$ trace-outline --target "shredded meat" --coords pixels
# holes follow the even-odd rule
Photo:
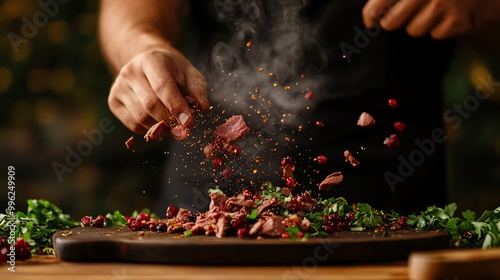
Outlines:
[[[257,208],[258,214],[260,215],[265,211],[273,207],[278,205],[279,204],[279,200],[274,197],[273,197],[269,200],[264,200],[261,205]]]
[[[351,154],[349,150],[345,150],[347,151],[344,151],[344,157],[346,158],[346,162],[347,160],[351,165],[355,167],[359,165],[360,163],[359,161],[355,159],[353,155]]]
[[[367,112],[363,112],[360,116],[358,120],[357,125],[363,127],[375,125],[376,123],[375,119],[368,113]]]
[[[167,134],[167,133],[170,129],[165,121],[162,120],[151,127],[147,132],[144,137],[144,140],[145,138],[147,143],[150,139],[154,139],[160,141],[163,139],[163,135]]]
[[[328,190],[333,186],[335,186],[341,183],[343,179],[343,176],[341,172],[334,172],[326,177],[320,184],[319,186],[319,190]]]
[[[266,218],[265,222],[260,230],[260,234],[269,236],[274,237],[278,237],[282,235],[285,231],[285,228],[283,224],[284,218],[283,218],[279,216],[274,216],[269,217]]]
[[[125,143],[125,144],[128,150],[129,149],[130,149],[134,141],[134,137],[133,136],[129,138]]]

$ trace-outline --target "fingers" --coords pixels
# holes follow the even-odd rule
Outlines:
[[[405,25],[411,20],[413,16],[417,14],[422,7],[427,3],[423,0],[404,0],[396,3],[394,5],[384,17],[380,21],[380,26],[384,29],[390,31],[397,30]]]
[[[191,66],[187,72],[185,77],[185,81],[186,95],[191,97],[195,99],[198,104],[200,105],[201,109],[206,110],[210,108],[210,105],[208,101],[207,90],[207,84],[204,76],[195,68]]]
[[[376,24],[378,24],[379,19],[383,16],[384,13],[387,13],[387,11],[391,2],[390,0],[369,0],[365,6],[364,6],[362,11],[363,21],[366,27],[370,28],[370,29],[374,28]]]
[[[409,22],[406,28],[407,33],[411,36],[416,37],[420,37],[432,32],[435,27],[439,22],[443,20],[444,12],[436,10],[436,6],[432,3],[422,8],[421,12],[415,15],[413,19]]]

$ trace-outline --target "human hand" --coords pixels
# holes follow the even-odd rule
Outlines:
[[[141,52],[131,59],[126,65],[122,67],[110,91],[108,103],[113,114],[127,127],[135,133],[144,133],[152,126],[160,121],[165,120],[172,128],[177,125],[181,125],[186,128],[192,127],[194,123],[194,117],[186,98],[193,98],[202,110],[210,107],[207,97],[207,87],[205,78],[178,50],[167,48],[158,48]]]
[[[369,0],[364,7],[362,12],[364,24],[369,28],[374,28],[379,20],[380,27],[385,30],[391,31],[405,27],[408,34],[415,37],[423,36],[429,34],[436,39],[443,39],[464,36],[470,34],[479,23],[480,19],[484,20],[486,16],[490,13],[486,7],[489,5],[481,2],[492,2],[490,1],[466,0],[401,0],[397,1],[391,0]]]

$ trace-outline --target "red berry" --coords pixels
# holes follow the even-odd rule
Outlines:
[[[250,190],[246,189],[243,190],[243,194],[245,198],[246,199],[251,199],[253,198],[253,194]]]
[[[309,100],[312,100],[314,96],[314,93],[311,91],[309,91],[305,94],[305,98]]]
[[[395,122],[394,124],[394,128],[399,131],[403,131],[406,130],[407,126],[404,123],[400,122]]]
[[[287,208],[289,211],[294,213],[300,211],[302,209],[302,205],[297,199],[293,199],[288,203]]]
[[[282,238],[287,239],[291,238],[290,237],[290,234],[288,232],[284,232],[283,234],[282,232]]]
[[[150,223],[149,226],[149,230],[153,232],[157,231],[157,225],[154,223]]]
[[[164,223],[158,223],[156,227],[157,231],[160,232],[166,232],[167,230],[167,225]]]
[[[127,222],[127,227],[131,228],[132,223],[136,220],[136,219],[132,217],[128,217]]]
[[[92,216],[85,216],[81,218],[82,225],[85,227],[90,227],[91,225],[92,220]]]
[[[391,107],[396,108],[398,105],[398,101],[397,103],[396,99],[392,98],[388,100],[388,105]]]
[[[28,243],[27,244],[23,238],[18,238],[15,243],[15,251],[16,259],[21,260],[25,260],[31,257],[31,250]]]
[[[327,157],[325,155],[321,155],[317,157],[317,160],[318,164],[325,164],[327,161]]]
[[[292,161],[291,157],[287,156],[288,157],[283,158],[281,162],[281,166],[283,167],[287,167],[287,166],[291,165]]]
[[[310,200],[311,198],[311,196],[309,192],[307,191],[306,191],[302,193],[301,196],[302,200],[306,202]]]
[[[230,155],[233,156],[237,156],[241,154],[241,148],[237,145],[231,145],[230,148]]]
[[[302,239],[304,237],[304,233],[302,232],[298,232],[296,235],[298,239]]]
[[[213,165],[214,167],[218,167],[222,166],[222,159],[220,158],[216,158],[212,160]]]
[[[318,126],[322,126],[323,127],[324,126],[323,122],[319,121],[316,121],[316,125]]]
[[[295,183],[295,178],[293,177],[288,177],[286,180],[286,185],[289,187],[293,187]]]
[[[248,235],[249,231],[249,229],[245,227],[244,227],[237,229],[237,234],[238,238],[242,239]]]
[[[131,224],[130,227],[131,230],[134,231],[139,231],[143,229],[143,225],[141,220],[137,219],[134,219]]]
[[[172,218],[176,217],[176,216],[179,211],[178,207],[175,206],[170,204],[167,208],[166,213],[166,215],[168,219],[172,219]]]
[[[345,215],[348,220],[353,221],[355,220],[355,216],[356,216],[355,212],[351,211],[345,214]]]
[[[232,177],[232,170],[228,168],[227,168],[222,171],[222,175],[226,178],[230,177],[231,175]]]
[[[385,139],[383,143],[390,149],[395,149],[399,147],[400,146],[400,142],[398,136],[395,134],[393,134],[386,138]]]
[[[137,219],[141,220],[142,221],[149,221],[151,217],[149,214],[141,212],[141,213],[138,214]]]
[[[103,227],[104,223],[104,219],[103,219],[99,217],[94,219],[91,222],[92,226],[93,226],[98,228]]]
[[[224,144],[222,140],[217,140],[213,143],[212,147],[213,145],[213,151],[219,151],[223,149],[224,145]]]

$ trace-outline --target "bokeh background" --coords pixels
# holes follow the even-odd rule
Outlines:
[[[31,198],[44,198],[56,204],[75,217],[106,213],[118,209],[125,213],[146,207],[157,209],[161,201],[158,190],[165,179],[162,173],[162,167],[168,142],[150,143],[137,142],[132,151],[125,148],[124,141],[132,135],[111,113],[107,105],[107,95],[113,79],[102,58],[97,37],[98,0],[68,1],[52,18],[49,14],[47,24],[36,28],[36,35],[24,42],[18,44],[18,52],[9,39],[9,34],[14,33],[20,35],[24,24],[23,17],[33,23],[33,16],[42,9],[35,0],[0,0],[0,168],[0,182],[5,186],[0,193],[0,209],[7,206],[7,165],[16,167],[16,204],[18,210],[26,211],[25,200]],[[479,54],[464,46],[459,45],[444,84],[446,91],[444,110],[452,108],[453,104],[460,104],[478,88],[485,90],[483,79],[491,75],[493,92],[463,123],[458,129],[447,128],[449,139],[447,143],[448,149],[449,199],[458,203],[460,210],[470,209],[478,212],[500,206],[500,82],[500,59]],[[114,127],[112,132],[103,134],[102,142],[92,147],[89,155],[82,157],[82,162],[59,180],[52,166],[55,161],[66,165],[67,148],[75,149],[86,137],[81,131],[99,129],[99,123],[108,118]]]

